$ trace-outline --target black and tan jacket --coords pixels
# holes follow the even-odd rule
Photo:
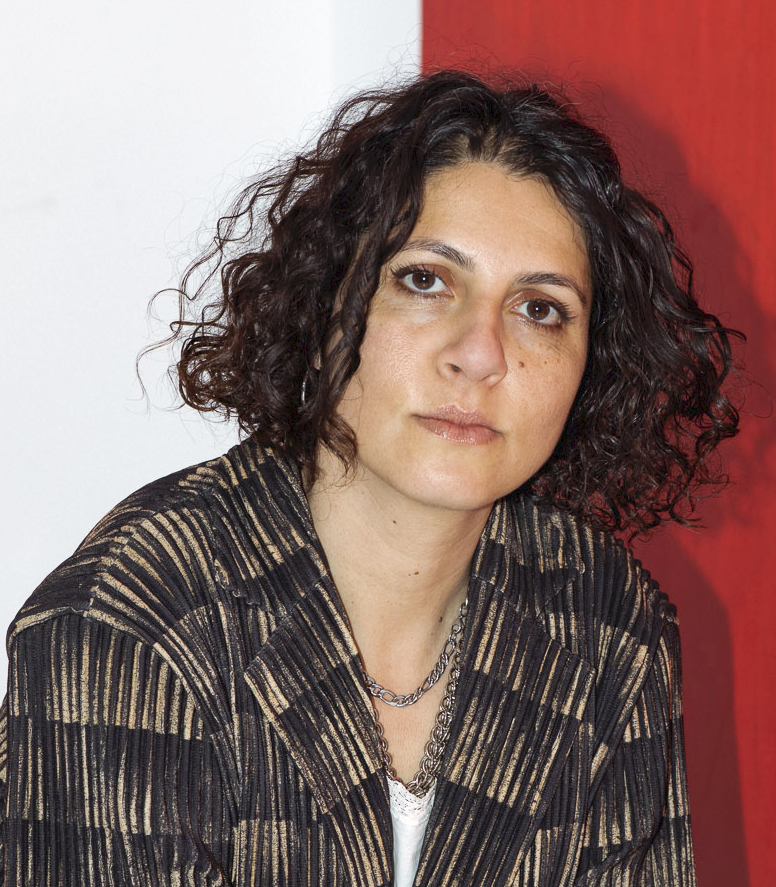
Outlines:
[[[377,887],[392,881],[392,840],[388,798],[372,713],[341,604],[327,569],[296,470],[248,441],[216,460],[156,482],[128,498],[100,523],[69,560],[48,577],[24,607],[9,631],[10,681],[3,727],[5,885],[273,885]],[[622,546],[561,513],[516,496],[496,504],[473,561],[464,652],[454,720],[416,881],[419,886],[693,885],[694,879],[683,756],[678,639],[673,608]]]

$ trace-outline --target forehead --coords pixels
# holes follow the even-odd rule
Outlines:
[[[549,186],[540,178],[515,175],[496,163],[469,162],[432,173],[426,180],[421,210],[407,246],[427,238],[447,242],[471,256],[476,264],[478,257],[516,266],[511,271],[538,269],[522,267],[526,265],[547,266],[540,270],[561,270],[575,275],[581,283],[588,284],[590,276],[586,245],[582,230]]]

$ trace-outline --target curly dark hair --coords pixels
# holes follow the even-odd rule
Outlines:
[[[619,162],[607,138],[581,120],[570,102],[535,85],[502,82],[495,86],[467,73],[440,70],[399,87],[366,92],[344,103],[313,148],[250,183],[220,223],[212,247],[187,270],[180,287],[181,318],[172,334],[183,342],[177,369],[183,401],[201,411],[223,411],[263,443],[314,473],[317,447],[322,443],[349,465],[357,452],[354,434],[335,409],[357,367],[370,304],[384,265],[407,241],[422,208],[425,181],[431,172],[471,161],[495,163],[511,173],[545,181],[585,233],[593,292],[589,353],[584,376],[563,433],[550,459],[525,486],[539,500],[553,503],[600,527],[641,533],[665,521],[690,522],[697,498],[726,482],[711,456],[721,441],[737,433],[738,413],[721,388],[732,366],[730,336],[738,334],[701,309],[692,293],[692,264],[677,245],[666,217],[652,201],[623,183]],[[220,281],[216,297],[208,299],[214,281]],[[203,297],[206,307],[191,314]]]

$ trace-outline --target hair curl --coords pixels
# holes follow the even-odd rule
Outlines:
[[[719,487],[726,480],[710,458],[720,441],[737,433],[738,413],[721,389],[732,365],[729,329],[700,308],[692,292],[692,265],[676,243],[669,223],[657,205],[623,183],[618,159],[606,137],[582,121],[568,102],[535,85],[490,85],[467,73],[443,71],[418,77],[406,86],[363,93],[344,103],[313,149],[270,171],[244,189],[228,215],[220,220],[213,246],[186,271],[180,287],[181,317],[172,334],[183,342],[177,367],[181,397],[193,408],[236,416],[242,429],[314,473],[317,447],[323,443],[349,465],[357,452],[354,434],[335,411],[346,386],[358,367],[370,301],[379,283],[382,266],[406,243],[421,210],[425,183],[429,173],[469,161],[493,162],[512,173],[544,179],[584,232],[591,270],[593,293],[589,353],[582,382],[555,453],[526,485],[537,499],[558,505],[601,527],[638,533],[666,521],[688,522],[703,489]],[[215,278],[220,282],[218,295],[192,318],[191,306],[207,295]],[[193,279],[204,269],[210,273],[191,293]]]

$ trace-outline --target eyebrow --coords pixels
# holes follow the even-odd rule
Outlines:
[[[471,257],[463,253],[454,247],[441,241],[429,239],[409,240],[400,251],[401,252],[412,249],[424,250],[429,251],[449,260],[467,272],[473,273],[475,269],[475,263]]]
[[[588,294],[574,278],[565,274],[554,272],[542,272],[538,271],[515,277],[514,284],[521,286],[535,286],[544,285],[555,286],[570,289],[576,294],[583,306],[587,307],[589,300]],[[400,251],[415,250],[424,250],[432,252],[450,261],[462,269],[470,273],[474,273],[476,268],[474,259],[445,242],[431,239],[409,240]]]
[[[577,283],[575,279],[568,275],[552,272],[534,272],[517,278],[515,281],[521,285],[530,286],[537,285],[547,285],[567,288],[573,291],[577,296],[584,307],[588,307],[589,297],[583,288]]]

